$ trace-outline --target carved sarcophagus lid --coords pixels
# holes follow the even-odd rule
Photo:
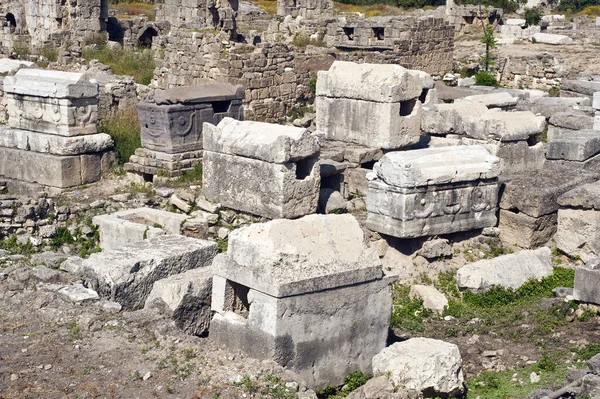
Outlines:
[[[21,69],[13,76],[7,76],[4,80],[5,103],[9,114],[9,126],[25,130],[69,136],[74,136],[97,133],[96,127],[98,108],[98,84],[83,74],[77,73],[46,70],[28,69]]]
[[[367,201],[367,209],[368,213],[367,226],[375,231],[401,238],[409,238],[452,233],[495,226],[498,201],[498,186],[497,177],[501,171],[502,167],[500,158],[490,155],[483,146],[453,146],[447,147],[388,153],[374,165],[374,173],[368,174],[369,182]]]
[[[240,85],[234,85],[227,83],[215,83],[198,86],[188,87],[180,87],[159,91],[155,94],[153,102],[143,102],[138,105],[138,113],[140,121],[142,146],[147,149],[169,153],[177,153],[202,149],[202,126],[205,121],[215,125],[227,116],[239,120],[243,119],[243,112],[242,101],[245,96],[244,88]]]

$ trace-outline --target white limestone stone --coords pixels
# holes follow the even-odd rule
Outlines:
[[[565,35],[541,33],[538,33],[533,36],[532,41],[535,40],[536,43],[556,45],[571,44],[573,43],[573,39]]]
[[[82,274],[84,280],[103,297],[119,303],[126,309],[135,309],[143,306],[152,289],[154,282],[167,277],[193,269],[210,265],[218,250],[217,244],[213,242],[195,239],[178,235],[166,235],[151,238],[109,251],[105,251],[92,254],[88,259],[70,258],[63,264],[65,270],[74,270]]]
[[[476,119],[470,119],[465,125],[465,134],[470,137],[477,139],[490,139],[502,141],[512,141],[525,140],[531,136],[543,132],[546,126],[546,119],[542,116],[537,116],[529,111],[524,111],[506,112],[498,110],[489,110]]]
[[[488,93],[469,96],[456,100],[457,103],[466,102],[471,102],[483,104],[489,108],[494,108],[498,107],[502,108],[516,105],[518,101],[518,97],[513,97],[510,93],[503,91]]]
[[[4,75],[12,73],[22,68],[29,68],[35,65],[35,63],[28,61],[18,60],[6,58],[0,58],[0,75]]]
[[[494,286],[497,285],[507,288],[517,289],[530,279],[539,279],[551,275],[553,271],[550,248],[545,247],[534,250],[524,250],[516,253],[504,255],[495,258],[482,260],[468,264],[460,268],[457,272],[457,284],[460,289],[468,289],[478,292],[485,291]]]
[[[492,155],[482,146],[454,146],[446,147],[431,148],[401,152],[389,152],[377,162],[373,169],[379,178],[388,185],[405,188],[471,181],[495,178],[500,174],[502,166],[500,159]]]
[[[462,360],[457,345],[439,340],[424,338],[412,338],[405,341],[396,343],[384,349],[373,358],[373,374],[384,374],[389,372],[389,378],[395,386],[403,387],[436,396],[443,395],[453,396],[461,394],[465,389],[465,381],[462,369]]]
[[[7,76],[4,81],[4,88],[5,93],[13,93],[25,96],[57,98],[68,98],[73,99],[97,97],[99,92],[97,83],[80,73],[38,69],[21,69],[13,76]]]
[[[600,305],[600,291],[597,289],[600,284],[600,259],[596,258],[591,260],[584,265],[576,267],[575,272],[575,279],[574,283],[573,296],[575,300],[583,302],[592,303]]]
[[[434,286],[416,285],[412,285],[409,294],[410,298],[418,298],[423,300],[423,306],[427,309],[433,310],[439,314],[443,312],[445,307],[448,306],[448,301],[445,295],[438,290]]]
[[[268,162],[282,164],[313,156],[319,152],[319,147],[316,137],[312,136],[307,129],[253,121],[240,121],[226,117],[216,126],[208,123],[204,123],[203,134],[203,148],[210,151],[256,159]]]
[[[114,143],[110,135],[105,133],[69,137],[52,134],[41,133],[18,129],[13,129],[6,126],[0,126],[0,146],[4,147],[57,155],[77,155],[89,153],[101,152],[113,148]]]

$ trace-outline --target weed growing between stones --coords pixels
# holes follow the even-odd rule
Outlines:
[[[317,392],[316,392],[318,399],[339,399],[346,398],[349,394],[357,389],[366,383],[373,376],[369,374],[364,374],[361,370],[357,370],[348,374],[344,379],[344,385],[340,387],[332,386],[328,386]]]
[[[135,108],[132,107],[120,110],[112,116],[101,121],[98,125],[99,132],[107,133],[113,138],[117,152],[119,166],[129,161],[130,156],[135,152],[135,149],[141,147],[140,129],[138,116]]]
[[[114,74],[132,76],[137,83],[147,85],[151,82],[156,64],[155,65],[154,55],[151,49],[137,49],[136,51],[126,48],[111,49],[106,45],[85,46],[81,56],[88,62],[95,59],[106,65],[110,66]]]

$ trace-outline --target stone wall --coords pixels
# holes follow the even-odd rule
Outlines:
[[[159,38],[153,48],[164,52],[164,59],[160,61],[154,75],[159,87],[166,88],[177,86],[196,85],[210,81],[225,81],[236,84],[242,84],[246,89],[246,117],[273,122],[281,121],[290,110],[312,98],[317,70],[327,70],[335,59],[358,62],[399,64],[407,68],[423,70],[433,75],[442,75],[452,69],[452,54],[454,43],[453,28],[438,18],[410,18],[403,20],[403,29],[397,31],[397,37],[388,48],[340,48],[308,46],[302,49],[287,43],[242,44],[229,42],[226,35],[216,35],[208,31],[202,32],[178,29],[173,29],[165,36]]]
[[[533,89],[549,90],[551,88],[560,84],[560,78],[566,74],[566,66],[563,60],[551,53],[544,52],[539,54],[505,58],[501,58],[497,62],[498,69],[501,73],[499,81],[501,85],[513,88],[527,87]]]
[[[68,38],[75,40],[81,40],[88,36],[105,28],[105,22],[108,17],[108,0],[75,0],[66,2],[59,0],[0,0],[0,22],[3,28],[0,34],[0,39],[5,47],[11,48],[15,43],[24,44],[30,40],[33,46],[40,46],[49,41],[59,41]]]
[[[166,0],[155,5],[156,20],[169,22],[172,28],[200,29],[207,28],[222,30],[235,34],[236,18],[238,7],[238,0]]]

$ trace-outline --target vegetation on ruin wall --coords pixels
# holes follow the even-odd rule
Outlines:
[[[405,11],[401,8],[385,4],[356,5],[352,4],[346,4],[338,2],[334,2],[334,8],[342,12],[359,12],[363,14],[368,17],[383,16],[389,16],[400,15]]]
[[[109,11],[114,13],[118,19],[125,19],[141,15],[146,17],[150,21],[154,21],[155,19],[154,5],[152,4],[137,2],[120,2],[117,4],[111,4],[109,7]]]
[[[561,0],[559,3],[558,0],[554,0],[549,3],[554,5],[554,4],[558,3],[556,8],[558,11],[571,12],[578,12],[584,10],[589,7],[600,6],[600,0]],[[590,8],[589,12],[594,12],[594,8]],[[597,14],[590,14],[593,15],[599,15]]]
[[[277,12],[277,0],[254,0],[254,3],[257,5],[262,9],[272,15],[276,14]]]
[[[147,85],[151,82],[156,64],[155,63],[153,53],[151,49],[138,49],[135,51],[125,47],[116,49],[112,49],[103,44],[87,46],[83,49],[83,58],[88,62],[95,59],[106,65],[110,66],[114,74],[119,75],[127,75],[132,76],[137,83]]]
[[[114,140],[118,156],[118,163],[121,165],[128,161],[130,156],[134,153],[135,149],[141,147],[140,130],[139,122],[137,112],[135,108],[132,107],[120,110],[114,115],[108,118],[103,119],[98,125],[98,131],[109,134]]]

